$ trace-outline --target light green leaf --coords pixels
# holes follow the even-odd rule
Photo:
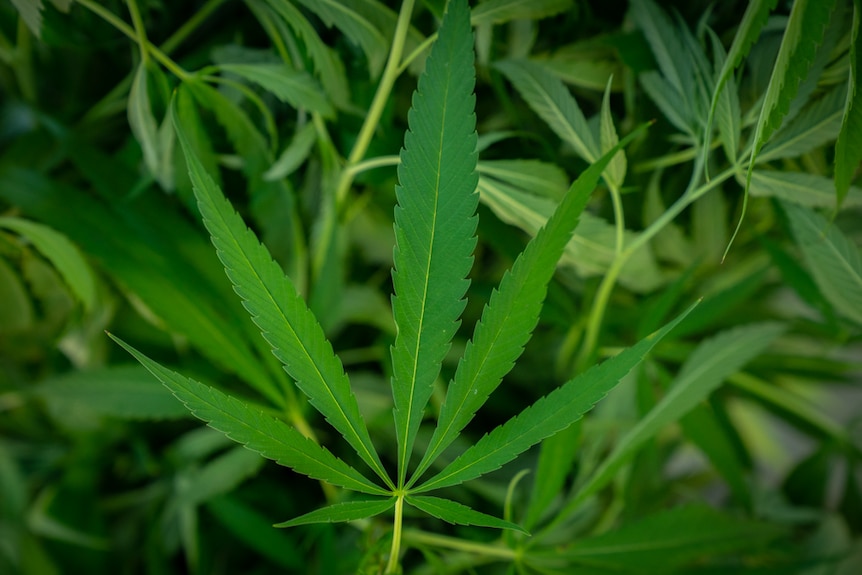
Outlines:
[[[669,82],[656,72],[652,71],[641,74],[638,79],[645,92],[671,124],[686,134],[693,140],[696,136],[696,132],[686,106],[685,99],[673,87]]]
[[[611,43],[599,38],[579,41],[556,48],[552,53],[535,55],[532,60],[540,65],[567,84],[591,90],[603,90],[610,80],[612,91],[623,91],[624,66],[617,50]]]
[[[524,529],[515,524],[474,510],[457,502],[436,497],[412,495],[407,495],[405,499],[406,503],[438,519],[457,525],[473,525],[477,526],[512,530],[527,534]]]
[[[317,138],[317,134],[313,123],[309,123],[294,134],[294,137],[273,165],[263,175],[264,179],[269,181],[278,180],[287,177],[301,165],[308,156]]]
[[[361,457],[386,482],[388,478],[372,443],[343,367],[315,318],[289,279],[222,194],[191,151],[185,135],[177,123],[178,135],[189,166],[190,175],[201,214],[229,278],[264,337],[271,344],[273,353],[283,364],[300,389],[309,397],[311,403],[342,435]]]
[[[604,153],[616,146],[619,140],[610,110],[610,98],[611,82],[609,78],[605,91],[602,103],[600,119],[601,148]],[[604,173],[605,178],[615,187],[620,187],[624,181],[627,169],[627,163],[624,150],[620,150],[609,164]]]
[[[307,476],[355,491],[377,495],[386,495],[386,491],[373,483],[322,446],[316,444],[285,423],[211,387],[180,375],[160,365],[111,334],[114,340],[136,358],[141,364],[174,393],[194,415],[233,440],[262,455]]]
[[[399,184],[396,188],[395,230],[393,314],[399,331],[392,349],[393,373],[392,380],[398,450],[399,485],[403,485],[408,463],[424,409],[465,305],[464,295],[470,282],[465,278],[471,267],[477,221],[476,167],[477,159],[473,88],[475,80],[472,34],[466,2],[457,1],[450,5],[414,96],[398,172]]]
[[[738,89],[732,73],[723,81],[728,89],[714,92],[710,110],[705,131],[707,139],[711,138],[713,118],[715,114],[718,122],[718,130],[723,148],[729,161],[737,162],[738,149],[741,133],[741,114]],[[718,37],[711,29],[707,29],[713,46],[714,60],[713,68],[718,69],[726,63],[727,56]],[[710,146],[704,145],[704,154],[708,154]],[[704,156],[704,168],[707,166],[706,156]]]
[[[719,72],[713,92],[705,133],[711,134],[715,115],[722,101],[725,86],[733,81],[733,73],[746,56],[757,39],[767,21],[769,14],[777,4],[777,0],[751,0],[748,4],[742,18],[731,46]],[[708,153],[709,146],[704,146],[704,159]],[[734,86],[728,86],[727,92],[735,92]],[[730,157],[731,161],[736,161],[735,154]],[[708,163],[704,160],[704,168],[706,169]]]
[[[516,416],[486,435],[432,478],[418,486],[413,492],[417,493],[459,484],[497,469],[540,441],[566,428],[579,419],[611,390],[689,312],[690,308],[684,313],[660,330],[621,352],[603,363],[588,370],[542,398]]]
[[[555,209],[553,200],[532,195],[498,180],[480,177],[479,190],[481,199],[501,220],[516,226],[533,235],[543,226]],[[567,245],[560,264],[574,267],[581,276],[602,275],[609,267],[615,255],[616,232],[614,226],[603,219],[586,212],[582,216],[573,236]],[[644,246],[626,263],[620,276],[620,283],[633,291],[645,292],[656,288],[664,281],[654,256],[648,247]],[[624,235],[625,243],[631,243],[636,237],[636,233],[627,230]]]
[[[34,245],[54,266],[60,273],[73,292],[84,305],[86,310],[91,310],[95,304],[96,296],[96,289],[94,273],[89,264],[78,249],[67,237],[55,230],[42,224],[19,218],[11,217],[0,217],[0,228],[5,228],[11,230],[24,237]]]
[[[160,173],[161,153],[159,143],[158,124],[152,113],[148,91],[147,68],[146,62],[141,61],[137,68],[129,94],[127,109],[129,125],[134,136],[140,145],[145,165],[150,173],[155,177]]]
[[[498,290],[494,290],[454,375],[441,408],[438,424],[430,441],[429,446],[411,482],[415,481],[428,467],[456,438],[514,365],[536,326],[548,286],[560,258],[599,179],[614,155],[641,130],[627,136],[622,145],[616,144],[597,162],[588,168],[573,184],[550,218],[517,259],[511,270],[504,275]]]
[[[837,201],[836,205],[840,207],[849,189],[855,173],[862,160],[862,89],[859,85],[859,68],[862,57],[862,42],[859,37],[859,31],[862,20],[862,1],[854,0],[850,45],[850,64],[849,87],[845,104],[841,128],[835,148],[835,184]]]
[[[75,371],[63,376],[47,380],[34,388],[33,392],[48,402],[55,403],[60,407],[80,406],[98,414],[127,419],[173,419],[188,416],[187,410],[165,387],[155,382],[150,374],[139,365],[117,366],[88,371]]]
[[[572,6],[572,0],[488,0],[478,4],[471,12],[471,23],[475,26],[491,23],[499,24],[518,19],[537,20],[552,16],[568,9]]]
[[[806,208],[789,203],[783,202],[782,206],[788,215],[796,242],[800,247],[808,267],[822,293],[840,314],[862,325],[862,256],[857,246],[834,225],[818,214]]]
[[[7,262],[5,258],[0,257],[0,333],[8,334],[29,329],[33,326],[34,318],[33,304],[21,277]]]
[[[836,139],[841,128],[841,121],[846,94],[846,86],[838,86],[825,95],[810,103],[795,117],[785,126],[781,128],[765,146],[758,157],[758,163],[770,161],[783,158],[799,156]]]
[[[272,22],[275,27],[271,34],[281,33],[280,42],[293,41],[293,35],[288,31],[292,30],[304,42],[317,76],[320,80],[325,92],[339,108],[350,107],[350,91],[344,67],[335,52],[325,44],[305,15],[290,2],[283,0],[246,0],[261,22]]]
[[[296,70],[282,64],[258,63],[260,64],[223,64],[219,66],[222,70],[236,74],[259,85],[273,94],[281,101],[289,104],[298,109],[306,109],[313,112],[317,112],[326,117],[333,117],[335,112],[325,95],[312,77],[305,72]]]
[[[592,163],[601,155],[600,150],[581,110],[573,96],[561,81],[539,64],[528,60],[508,60],[495,63],[495,67],[505,75],[528,104],[548,125],[556,133],[565,141],[572,145],[576,153],[585,160]]]
[[[563,557],[575,563],[603,568],[612,571],[651,573],[675,571],[679,567],[712,557],[721,558],[747,550],[756,550],[782,534],[782,529],[770,524],[731,516],[699,504],[661,511],[638,521],[626,524],[616,530],[576,541],[566,550],[553,552],[555,557]]]
[[[273,525],[280,528],[319,523],[335,523],[351,521],[373,517],[387,511],[395,506],[396,498],[392,497],[387,499],[359,500],[333,504],[308,513],[294,519]]]
[[[482,176],[495,179],[537,195],[560,201],[568,188],[569,178],[565,171],[556,165],[532,159],[504,159],[479,161],[478,171]]]
[[[340,0],[298,0],[298,2],[322,19],[327,27],[335,26],[352,41],[361,47],[368,61],[371,75],[376,77],[380,72],[388,52],[388,42],[379,29],[364,15],[347,2]],[[279,2],[287,2],[287,0],[279,0]]]
[[[765,350],[785,329],[783,325],[774,323],[763,323],[739,327],[725,331],[710,339],[703,341],[686,360],[666,395],[621,439],[615,448],[578,492],[574,499],[566,507],[566,512],[575,509],[589,497],[607,484],[618,470],[640,446],[664,427],[680,419],[711,394],[723,381]]]
[[[640,0],[632,3],[630,8],[633,19],[643,32],[656,59],[660,71],[671,87],[676,93],[683,97],[694,93],[694,79],[695,73],[690,55],[679,35],[676,27],[659,7],[651,0]],[[691,110],[687,106],[685,113],[690,115]]]
[[[14,5],[23,21],[37,39],[41,38],[42,16],[43,5],[42,0],[12,0],[12,4]]]
[[[756,197],[774,197],[808,207],[815,208],[836,208],[836,198],[834,184],[832,180],[826,177],[803,172],[786,172],[762,170],[756,169],[752,174],[750,193]],[[862,206],[862,189],[854,186],[849,189],[843,204],[848,207],[857,207]]]

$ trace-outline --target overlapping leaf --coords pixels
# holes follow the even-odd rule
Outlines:
[[[841,129],[835,148],[835,182],[837,202],[837,206],[840,207],[847,193],[854,174],[862,159],[862,87],[859,82],[859,68],[862,57],[862,43],[859,36],[859,30],[862,25],[862,2],[855,0],[853,4],[853,12],[850,45],[850,63],[849,88],[845,105]]]
[[[190,150],[185,136],[178,125],[178,135],[185,153],[201,214],[229,278],[276,355],[310,401],[345,438],[363,459],[384,481],[388,479],[368,433],[340,361],[334,353],[321,328],[290,280],[233,209]]]
[[[393,371],[392,380],[398,450],[399,486],[403,483],[412,448],[424,409],[465,305],[464,295],[469,282],[465,278],[471,267],[477,221],[474,214],[478,203],[476,165],[477,161],[473,87],[475,80],[472,34],[466,3],[457,2],[450,5],[414,96],[398,172],[399,185],[396,189],[395,227],[396,241],[393,275],[394,290],[393,310],[398,332],[392,351]]]
[[[195,416],[207,422],[210,426],[265,457],[310,477],[360,492],[384,496],[386,491],[370,481],[330,452],[302,435],[292,427],[261,412],[211,387],[180,375],[160,365],[117,338],[113,338],[179,398]]]
[[[660,330],[566,383],[485,436],[437,474],[412,491],[418,493],[459,484],[499,468],[533,445],[567,427],[582,417],[618,383],[688,312],[690,309]]]
[[[321,523],[334,523],[352,521],[376,516],[387,511],[395,506],[396,498],[391,497],[386,499],[360,500],[338,503],[327,506],[313,511],[291,520],[276,524],[275,527],[291,527],[308,524]]]
[[[504,529],[509,529],[526,533],[523,528],[515,524],[474,510],[457,502],[436,497],[413,495],[408,495],[405,499],[406,503],[432,516],[452,524],[463,525],[472,525]]]
[[[611,162],[616,153],[639,132],[635,132],[627,137],[622,144],[615,143],[601,159],[587,169],[575,182],[545,225],[530,242],[513,266],[504,276],[498,289],[494,291],[452,380],[442,407],[438,423],[426,454],[416,472],[417,478],[438,455],[455,440],[480,407],[514,365],[537,323],[549,282],[579,220],[581,214],[602,173]]]

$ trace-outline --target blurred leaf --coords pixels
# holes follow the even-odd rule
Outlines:
[[[307,158],[317,138],[316,130],[312,122],[308,124],[296,132],[293,138],[276,161],[272,165],[263,175],[264,179],[270,181],[277,180],[285,178],[295,171]]]
[[[862,59],[862,42],[859,37],[860,20],[862,22],[862,2],[854,0],[850,42],[850,68],[848,92],[842,117],[842,123],[835,149],[835,170],[836,206],[840,207],[854,178],[857,169],[862,161],[862,87],[858,86],[860,59]]]
[[[31,327],[34,320],[34,308],[27,291],[18,273],[6,262],[5,258],[0,257],[0,333],[7,334],[23,331]]]
[[[226,495],[207,501],[206,507],[216,518],[238,540],[272,561],[284,569],[298,570],[306,563],[302,552],[294,541],[282,532],[272,529],[272,522],[268,520],[257,511],[234,497]]]
[[[335,523],[351,521],[373,517],[387,511],[395,506],[396,498],[391,497],[387,499],[359,500],[333,504],[313,511],[291,520],[273,525],[282,528],[318,523]]]
[[[581,440],[582,424],[577,422],[558,433],[546,439],[542,442],[528,507],[523,523],[526,530],[532,529],[539,521],[554,499],[560,496],[563,491],[565,480],[572,470]]]
[[[834,225],[818,214],[806,208],[789,203],[783,202],[782,206],[789,218],[795,239],[820,290],[840,314],[858,323],[862,323],[862,256],[857,246]]]
[[[767,523],[737,518],[700,504],[686,506],[660,512],[621,527],[617,530],[577,541],[558,554],[577,564],[599,567],[614,571],[662,573],[675,572],[676,568],[695,563],[702,563],[709,558],[722,559],[733,553],[758,550],[782,534],[781,529]]]
[[[606,88],[602,103],[601,114],[600,118],[601,124],[600,131],[601,137],[600,139],[602,152],[605,153],[616,145],[619,140],[610,110],[610,94],[611,84],[609,80]],[[608,166],[604,175],[614,186],[619,187],[624,183],[627,167],[626,156],[624,150],[620,150]]]
[[[486,0],[477,5],[471,12],[471,22],[474,27],[489,23],[498,24],[520,19],[537,20],[552,16],[571,8],[573,0]]]
[[[10,229],[29,240],[58,270],[73,292],[84,305],[88,311],[92,310],[95,304],[96,293],[94,273],[76,246],[69,241],[64,235],[49,227],[38,223],[19,218],[9,217],[0,217],[0,228]]]
[[[810,208],[836,208],[836,203],[834,183],[830,178],[804,172],[786,172],[766,170],[755,170],[752,174],[750,193],[756,197],[774,197]],[[845,207],[857,207],[862,206],[862,189],[854,186],[849,188],[844,201]]]
[[[304,71],[298,71],[281,64],[262,64],[223,64],[219,67],[225,71],[237,74],[253,82],[258,84],[284,102],[289,104],[298,109],[307,109],[313,112],[317,112],[328,118],[334,117],[335,111],[313,78]]]
[[[722,384],[725,379],[761,353],[785,330],[784,325],[773,323],[763,323],[733,328],[701,343],[687,358],[665,396],[620,439],[613,451],[579,490],[567,509],[575,509],[589,497],[606,485],[621,466],[633,455],[635,451],[662,428],[684,416]]]
[[[71,372],[65,375],[48,379],[33,388],[33,392],[48,402],[57,403],[58,407],[67,406],[78,406],[101,415],[126,419],[172,419],[185,417],[189,414],[182,404],[176,400],[167,388],[154,382],[152,376],[144,369],[136,364],[129,366],[112,366],[96,370]]]
[[[778,131],[764,147],[757,159],[759,163],[789,157],[795,157],[811,151],[835,140],[839,133],[843,112],[843,107],[847,92],[845,86],[838,86],[823,96],[811,102],[796,116]]]
[[[206,502],[215,497],[232,491],[250,477],[256,475],[264,464],[266,460],[257,453],[242,446],[235,446],[192,472],[189,477],[180,483],[175,499],[178,504],[185,506],[193,506]]]
[[[565,171],[556,165],[532,159],[506,159],[502,160],[489,160],[479,161],[478,170],[481,175],[501,181],[509,185],[539,196],[550,198],[558,201],[561,200],[569,186],[569,178]]]
[[[42,24],[42,11],[44,8],[42,0],[12,0],[12,3],[19,13],[22,19],[36,38],[41,38]]]
[[[524,529],[515,524],[474,510],[457,502],[436,497],[413,495],[408,495],[405,499],[406,503],[434,517],[455,525],[472,525],[502,529],[508,529],[525,533]]]
[[[148,87],[148,71],[146,62],[142,61],[138,66],[129,94],[128,111],[129,125],[142,150],[145,165],[150,173],[164,189],[169,190],[173,189],[172,158],[172,129],[160,127],[152,111]]]

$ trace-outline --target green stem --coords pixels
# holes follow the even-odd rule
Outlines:
[[[382,156],[377,158],[373,158],[369,160],[362,161],[347,168],[344,170],[350,173],[350,177],[352,178],[362,172],[381,167],[398,165],[400,162],[400,156]]]
[[[698,161],[696,163],[691,183],[688,190],[669,208],[649,226],[634,238],[614,260],[602,280],[596,294],[587,325],[585,338],[576,362],[576,367],[579,372],[586,367],[594,352],[606,308],[612,291],[623,268],[634,253],[649,241],[693,202],[737,173],[738,167],[734,165],[696,189],[694,185],[702,171]]]
[[[14,69],[18,82],[22,97],[27,101],[31,103],[36,103],[37,94],[35,78],[32,66],[32,34],[22,18],[19,17],[17,35],[17,46],[15,52],[15,62]]]
[[[341,207],[354,179],[350,168],[360,162],[366,153],[399,73],[399,69],[412,14],[415,0],[404,0],[400,10],[389,56],[372,103],[355,143],[347,160],[347,166],[341,173],[336,189],[336,205]]]
[[[400,549],[402,537],[402,521],[403,515],[404,493],[399,493],[397,497],[395,508],[395,514],[393,530],[393,539],[388,562],[385,573],[390,575],[398,572]]]
[[[210,0],[203,6],[164,42],[160,48],[164,54],[170,54],[190,35],[217,9],[228,0]]]
[[[412,543],[428,545],[462,551],[488,557],[493,557],[501,559],[514,561],[519,555],[518,551],[509,548],[496,545],[466,541],[462,539],[433,534],[415,530],[406,530],[403,534],[403,539]]]
[[[620,189],[615,185],[607,182],[611,196],[614,213],[616,234],[615,241],[615,258],[619,258],[624,248],[624,240],[625,224],[624,213],[621,198]]]
[[[78,4],[86,8],[110,24],[133,41],[139,42],[139,38],[135,30],[118,17],[108,10],[91,0],[76,0]],[[156,60],[181,80],[187,80],[191,75],[183,69],[158,48],[146,41],[145,46],[148,53]]]
[[[146,48],[148,44],[145,28],[136,0],[127,0],[129,10],[132,20],[136,37],[139,47],[142,60],[146,66],[149,62],[149,56]]]

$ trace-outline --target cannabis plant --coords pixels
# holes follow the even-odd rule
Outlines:
[[[862,566],[858,387],[862,284],[859,226],[862,97],[858,88],[860,2],[808,0],[678,4],[676,9],[645,0],[620,5],[556,0],[421,1],[258,0],[198,2],[15,0],[0,7],[0,81],[7,95],[0,118],[0,413],[0,572],[45,573],[586,573],[857,573]]]

